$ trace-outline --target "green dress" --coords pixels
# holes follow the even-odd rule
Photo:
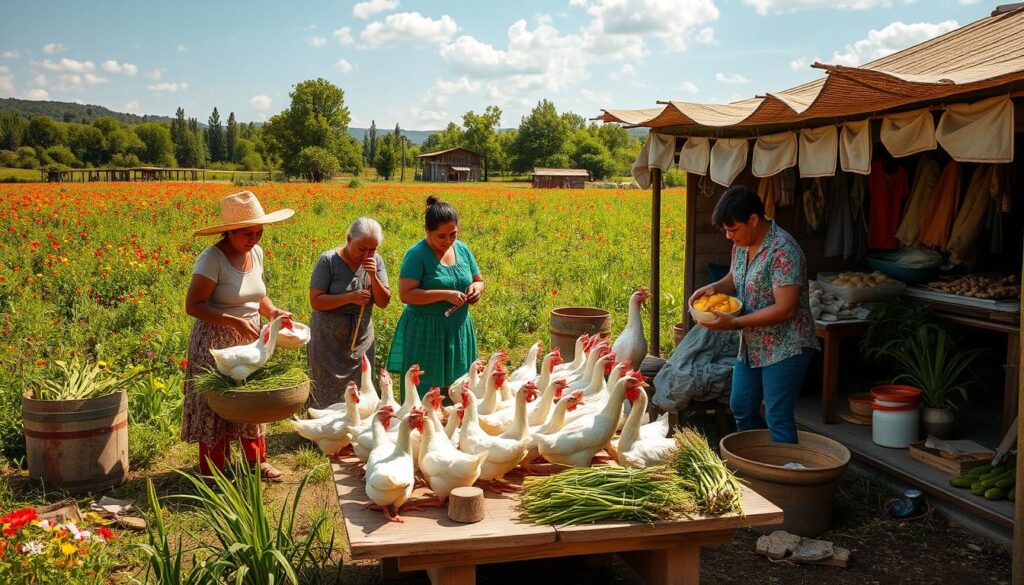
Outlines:
[[[421,396],[434,386],[445,388],[460,376],[466,373],[477,356],[477,341],[468,303],[458,308],[447,317],[443,315],[452,305],[445,300],[425,305],[406,305],[395,330],[388,360],[387,369],[399,377],[404,398],[404,374],[412,364],[418,364],[423,371],[417,390]],[[409,249],[403,260],[399,277],[419,281],[419,288],[426,290],[452,290],[467,291],[474,278],[480,271],[471,250],[459,240],[454,243],[456,262],[451,266],[442,265],[424,239]]]

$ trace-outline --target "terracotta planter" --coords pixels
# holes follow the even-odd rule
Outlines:
[[[207,392],[204,395],[212,410],[220,417],[236,423],[247,424],[260,424],[273,422],[288,418],[301,408],[308,398],[311,382],[307,381],[293,387],[267,391]]]
[[[955,416],[952,410],[948,408],[932,408],[926,407],[922,409],[921,417],[922,427],[926,435],[931,435],[940,439],[946,439],[952,437],[955,424]]]
[[[672,337],[674,345],[678,346],[685,335],[686,331],[686,326],[684,322],[680,322],[673,325],[672,330]]]

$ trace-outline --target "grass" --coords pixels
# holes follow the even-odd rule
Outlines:
[[[41,174],[39,170],[35,169],[26,169],[6,167],[0,167],[0,182],[24,181],[37,182],[41,182]]]
[[[269,364],[250,375],[242,385],[236,385],[234,381],[228,377],[215,370],[209,370],[195,378],[196,390],[201,393],[206,392],[257,392],[275,390],[297,386],[309,380],[304,368],[296,366],[292,363],[277,361]]]

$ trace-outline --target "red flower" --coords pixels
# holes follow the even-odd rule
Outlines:
[[[558,294],[558,290],[557,288],[553,288],[551,292],[551,294],[555,296]]]
[[[116,534],[108,526],[102,526],[97,529],[97,534],[105,540],[111,540],[116,538]]]
[[[188,365],[188,360],[186,359],[182,359],[180,362],[180,366],[183,370],[187,369]]]
[[[0,517],[0,525],[4,525],[4,533],[10,536],[16,533],[20,528],[37,519],[37,515],[35,510],[31,508],[24,508],[12,512],[4,516]]]
[[[5,539],[0,539],[0,558],[3,558],[5,556],[5,552],[8,547],[8,543]]]

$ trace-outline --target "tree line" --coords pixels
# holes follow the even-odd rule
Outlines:
[[[399,126],[379,133],[374,120],[360,142],[347,133],[351,117],[342,89],[321,78],[298,83],[290,94],[291,104],[260,127],[253,123],[238,123],[233,111],[224,122],[215,106],[205,127],[179,107],[169,124],[154,122],[130,125],[104,115],[88,123],[61,122],[42,114],[28,117],[12,112],[0,112],[0,167],[63,169],[72,168],[154,166],[256,171],[279,170],[288,176],[313,181],[327,180],[339,171],[359,175],[365,167],[373,167],[381,178],[394,179],[405,166],[413,172],[417,155],[461,146],[485,157],[485,175],[525,174],[534,167],[585,168],[596,180],[627,173],[642,143],[621,126],[587,123],[583,117],[571,112],[559,113],[551,101],[541,100],[515,129],[500,129],[501,109],[493,104],[480,113],[465,112],[461,126],[453,122],[418,146],[407,140]]]

